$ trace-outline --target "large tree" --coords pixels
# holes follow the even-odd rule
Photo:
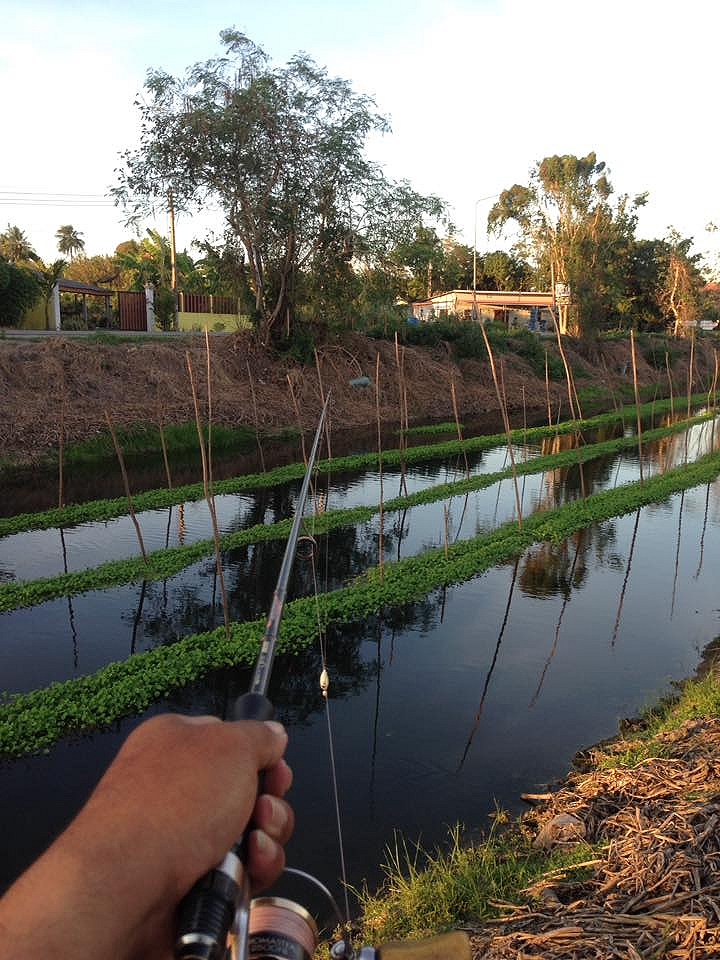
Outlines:
[[[57,246],[60,253],[69,255],[71,260],[74,260],[76,254],[83,252],[85,248],[85,243],[82,237],[84,235],[71,225],[68,224],[60,226],[55,235],[58,242]]]
[[[23,267],[18,267],[0,255],[0,326],[14,326],[18,325],[27,311],[33,307],[40,297],[41,289],[36,274]]]
[[[184,211],[213,200],[223,211],[231,238],[242,243],[254,293],[256,316],[264,343],[292,325],[302,296],[301,271],[327,277],[323,289],[336,291],[353,260],[369,267],[381,261],[396,244],[410,236],[424,216],[439,217],[444,211],[438,198],[420,196],[405,182],[392,182],[364,153],[367,136],[389,129],[370,98],[355,93],[347,81],[331,77],[308,56],[297,54],[283,67],[273,67],[264,51],[234,29],[220,33],[226,55],[191,67],[184,78],[175,78],[162,71],[149,71],[141,104],[142,128],[139,148],[126,152],[115,196],[135,219],[146,215],[155,203],[164,205],[170,190],[177,210]],[[310,295],[318,294],[318,283],[310,283]]]
[[[525,186],[517,184],[503,192],[488,216],[488,229],[501,231],[512,220],[520,229],[522,250],[550,280],[570,286],[571,304],[560,306],[560,325],[563,332],[569,330],[591,336],[608,317],[622,297],[627,265],[632,252],[637,208],[646,202],[645,193],[632,198],[622,195],[613,203],[613,190],[604,164],[592,152],[583,158],[570,155],[546,157],[532,171],[529,184]]]

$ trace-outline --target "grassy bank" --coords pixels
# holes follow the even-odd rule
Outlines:
[[[662,501],[673,494],[713,480],[720,472],[720,454],[713,454],[687,466],[636,483],[603,492],[527,518],[521,529],[511,522],[486,535],[452,545],[446,553],[442,548],[384,566],[383,572],[374,567],[349,587],[288,603],[280,632],[279,653],[301,649],[316,641],[318,617],[326,627],[363,619],[387,606],[409,603],[423,598],[435,589],[463,582],[497,564],[515,558],[536,542],[560,541],[591,524],[629,513],[650,503]],[[177,688],[185,686],[211,670],[254,662],[265,621],[233,624],[229,640],[223,629],[197,634],[110,665],[89,676],[14,697],[0,708],[0,753],[18,755],[42,749],[67,734],[104,726],[122,717],[142,711]]]
[[[500,815],[485,841],[465,846],[459,826],[452,831],[448,849],[427,854],[398,845],[388,853],[384,884],[376,894],[362,893],[363,942],[377,943],[389,939],[422,936],[459,926],[473,931],[475,949],[487,958],[518,956],[571,957],[701,957],[717,955],[718,915],[714,905],[720,874],[716,831],[720,757],[720,684],[714,672],[702,679],[686,682],[679,693],[653,708],[626,734],[587,753],[583,770],[573,772],[557,791],[545,796],[538,807],[508,825]],[[575,840],[561,842],[551,828],[560,814],[574,826]]]
[[[94,568],[23,582],[0,584],[0,612],[36,605],[61,596],[74,596],[87,592],[139,581],[153,582],[169,578],[188,566],[214,554],[214,542],[208,539],[191,545],[162,549],[149,553],[146,560],[139,556],[125,560],[111,561]],[[516,464],[516,474],[529,475],[589,462],[593,459],[637,447],[637,438],[631,435],[535,458]],[[406,496],[401,496],[385,501],[384,510],[386,514],[484,489],[512,476],[512,467],[506,469],[427,488]],[[221,538],[221,548],[225,551],[271,540],[283,540],[288,536],[291,522],[290,518],[277,523],[256,525]],[[370,521],[379,511],[379,505],[328,511],[312,519],[313,534],[320,535],[348,526]],[[710,419],[714,414],[703,415],[644,433],[644,443],[648,444]]]

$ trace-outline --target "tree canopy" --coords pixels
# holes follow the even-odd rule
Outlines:
[[[256,318],[265,343],[290,327],[298,314],[329,311],[329,299],[342,312],[343,291],[354,293],[352,263],[360,261],[367,270],[385,261],[394,247],[411,238],[424,217],[441,218],[445,210],[439,198],[421,196],[406,182],[388,180],[381,167],[364,156],[368,135],[389,130],[372,99],[355,92],[347,81],[332,77],[305,54],[294,55],[284,67],[274,67],[264,51],[241,33],[232,29],[220,33],[226,55],[193,65],[181,79],[156,69],[148,73],[144,97],[138,104],[143,122],[139,148],[125,152],[114,195],[132,217],[141,217],[171,193],[176,210],[186,211],[213,200],[224,213],[230,242],[241,245],[255,301]]]
[[[60,253],[69,255],[71,260],[75,259],[75,255],[84,251],[85,247],[85,243],[82,238],[83,234],[70,224],[59,227],[55,235],[58,242],[57,246]]]

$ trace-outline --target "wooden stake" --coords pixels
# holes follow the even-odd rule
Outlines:
[[[65,423],[65,385],[63,380],[61,386],[61,397],[60,414],[59,437],[58,464],[58,508],[64,507],[64,445]]]
[[[301,421],[299,408],[295,394],[291,378],[289,374],[287,374],[287,380],[295,413],[297,426],[300,433],[303,461],[306,467],[308,462],[305,443],[304,432]]]
[[[212,493],[213,485],[212,460],[212,417],[211,360],[209,334],[207,326],[205,327],[206,361],[207,393],[207,451],[208,473],[208,482]]]
[[[404,389],[404,371],[399,348],[397,331],[394,336],[396,364],[398,379],[399,427],[399,450],[400,456],[401,478],[400,489],[407,495],[405,452],[406,438],[405,434],[403,397]]]
[[[633,375],[635,399],[637,419],[638,441],[639,462],[640,482],[644,483],[643,470],[642,441],[642,423],[640,409],[640,403],[637,370],[634,329],[630,330],[631,351],[633,371]]]
[[[447,504],[443,502],[444,520],[444,550],[445,558],[448,559],[449,551],[449,512]]]
[[[693,381],[694,355],[695,341],[694,331],[691,335],[691,345],[690,362],[688,372],[688,390],[687,413],[687,417],[690,418],[691,414],[691,404]]]
[[[247,368],[253,408],[253,416],[256,438],[261,464],[262,472],[265,473],[266,469],[262,445],[260,437],[258,412],[253,378],[249,363],[246,359]],[[304,451],[304,439],[303,441],[303,453]]]
[[[548,351],[546,346],[545,348],[545,375],[546,397],[548,420],[548,426],[552,428],[552,415],[549,384]]]
[[[164,462],[168,487],[169,491],[173,489],[167,448],[164,431],[162,412],[160,408],[158,408],[158,421],[161,446]]]
[[[129,510],[135,529],[142,556],[147,565],[148,559],[140,527],[135,513],[123,456],[109,411],[105,410],[105,417],[111,436],[120,467],[122,477],[128,502]]]
[[[322,378],[319,357],[316,347],[314,353],[317,373],[322,405],[323,407],[325,404],[325,393]],[[325,432],[328,455],[328,459],[332,460],[331,444],[330,437],[330,408],[328,410],[325,422]]]
[[[201,455],[204,490],[212,523],[217,575],[220,583],[225,628],[227,639],[231,638],[229,608],[223,572],[219,530],[218,526],[213,494],[209,481],[210,472],[208,467],[207,456],[203,433],[191,354],[186,351],[186,359],[194,406],[197,432]]]
[[[380,494],[380,505],[379,516],[380,520],[379,537],[379,560],[380,580],[383,581],[384,577],[384,512],[383,479],[382,445],[381,436],[380,403],[379,383],[380,371],[380,355],[378,351],[376,355],[376,375],[375,382],[378,454],[379,470]]]
[[[456,426],[457,433],[463,456],[465,465],[466,478],[469,479],[470,475],[469,463],[464,445],[464,441],[458,409],[454,379],[451,375],[451,391],[452,403]]]
[[[671,415],[671,419],[674,420],[674,399],[673,382],[670,368],[668,352],[666,350],[665,355],[666,367],[669,385],[670,395]]]
[[[565,372],[566,376],[567,388],[571,417],[573,420],[577,419],[573,399],[572,380],[569,366],[562,342],[559,326],[556,322],[555,327],[558,345]]]
[[[494,354],[484,324],[480,323],[480,327],[490,363],[493,380],[506,434],[507,447],[511,462],[511,466],[518,517],[518,526],[522,529],[522,514],[520,496],[517,479],[517,475],[507,411],[500,388],[495,363]]]

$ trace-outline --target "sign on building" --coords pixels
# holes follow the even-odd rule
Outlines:
[[[555,299],[556,303],[562,305],[569,304],[571,300],[570,286],[566,283],[555,282]]]

